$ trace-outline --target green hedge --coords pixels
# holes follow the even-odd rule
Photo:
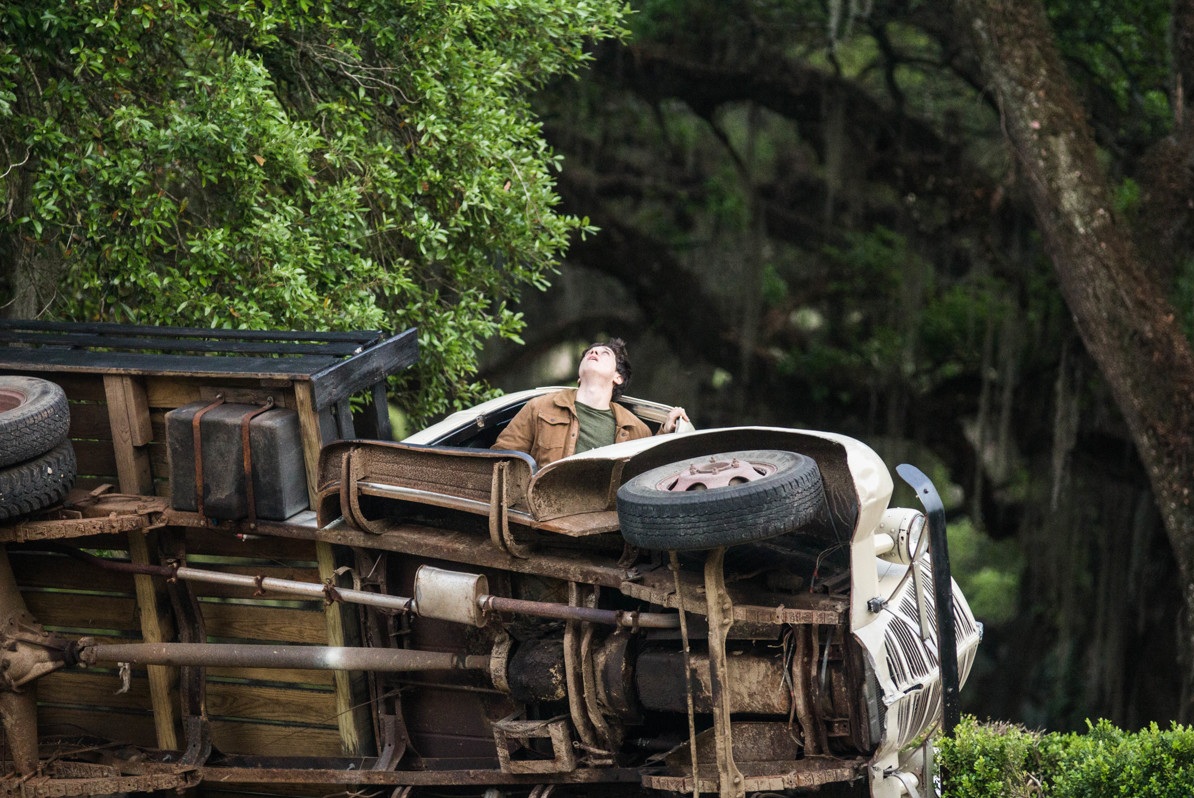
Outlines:
[[[1155,723],[1138,732],[1124,732],[1105,720],[1090,724],[1085,734],[1036,732],[1006,723],[980,723],[968,716],[957,728],[953,737],[940,739],[938,743],[943,798],[1018,798],[1037,795],[1043,798],[1189,798],[1194,795],[1194,729],[1176,724],[1162,731]]]

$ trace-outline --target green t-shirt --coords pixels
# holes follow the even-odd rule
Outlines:
[[[575,404],[579,423],[579,430],[575,453],[579,453],[603,446],[610,445],[615,441],[617,426],[614,414],[612,409],[600,410],[588,406],[578,400]]]

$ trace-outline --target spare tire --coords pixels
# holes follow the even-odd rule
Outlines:
[[[19,376],[0,376],[0,467],[28,461],[52,449],[66,438],[69,427],[69,407],[64,390],[54,383],[38,378]]]
[[[659,550],[697,550],[767,539],[793,531],[817,518],[825,503],[823,483],[818,466],[811,458],[789,451],[757,450],[726,453],[681,461],[647,471],[627,481],[617,491],[617,508],[623,537],[636,547]]]
[[[73,485],[77,471],[76,459],[70,440],[64,440],[48,452],[32,460],[0,470],[0,520],[17,517],[54,504],[62,500]]]

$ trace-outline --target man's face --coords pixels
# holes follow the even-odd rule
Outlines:
[[[607,346],[596,346],[588,348],[582,356],[577,375],[582,379],[600,380],[614,385],[621,384],[623,379],[617,370],[617,361],[615,353]]]

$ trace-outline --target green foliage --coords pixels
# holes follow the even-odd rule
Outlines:
[[[1114,198],[1116,211],[1127,217],[1131,217],[1135,215],[1140,204],[1141,198],[1141,189],[1139,184],[1131,178],[1125,178],[1115,188]]]
[[[973,717],[965,717],[955,730],[953,736],[939,739],[937,760],[943,776],[943,798],[1024,798],[1040,794],[1042,774],[1052,769],[1051,748],[1042,745],[1042,735],[1010,724],[978,724]]]
[[[914,353],[909,349],[907,325],[928,289],[926,263],[909,246],[906,237],[880,226],[865,233],[848,233],[846,247],[826,246],[821,254],[829,265],[828,286],[815,315],[821,322],[805,346],[792,352],[779,366],[781,373],[799,373],[813,383],[817,401],[830,397],[834,385],[847,382],[878,385],[887,381],[908,379],[917,369]]]
[[[964,519],[950,524],[949,537],[949,550],[952,572],[976,617],[985,623],[998,623],[1011,621],[1018,610],[1019,583],[1023,564],[1018,546],[1014,540],[994,541],[977,529],[969,520]]]
[[[1194,792],[1194,729],[1174,723],[1165,731],[1154,724],[1136,733],[1123,732],[1104,719],[1089,725],[1086,734],[1039,733],[1007,724],[979,724],[971,716],[963,719],[952,737],[938,740],[939,762],[943,771],[943,798],[1003,798],[1038,795],[1047,798],[1185,798]]]
[[[1090,726],[1087,735],[1071,735],[1067,737],[1068,747],[1058,769],[1051,794],[1063,798],[1186,798],[1194,793],[1194,730],[1174,723],[1168,730],[1161,730],[1155,723],[1134,734],[1123,732],[1104,719]]]
[[[1093,103],[1105,109],[1109,104],[1115,107],[1126,138],[1149,142],[1169,129],[1171,117],[1166,90],[1170,80],[1170,66],[1167,61],[1171,4],[1160,0],[1048,0],[1045,4],[1063,54],[1071,66],[1071,75]]]
[[[765,303],[772,307],[780,306],[789,296],[789,288],[788,284],[777,271],[774,264],[768,263],[763,266],[762,283],[762,295]]]
[[[1175,287],[1173,299],[1174,307],[1178,309],[1181,314],[1181,323],[1186,335],[1190,340],[1194,342],[1194,259],[1187,259],[1180,264],[1175,280]]]
[[[472,381],[480,345],[496,336],[517,340],[523,321],[511,306],[525,287],[545,288],[572,235],[592,230],[585,219],[558,213],[553,174],[560,166],[528,104],[531,92],[555,76],[575,74],[587,58],[585,42],[623,34],[624,5],[616,0],[531,0],[472,2],[378,0],[143,2],[25,0],[0,6],[0,175],[14,211],[0,219],[0,252],[28,252],[25,268],[57,270],[59,288],[47,311],[59,317],[242,328],[420,329],[421,361],[397,398],[418,418],[483,393]],[[14,276],[0,290],[12,294]]]

